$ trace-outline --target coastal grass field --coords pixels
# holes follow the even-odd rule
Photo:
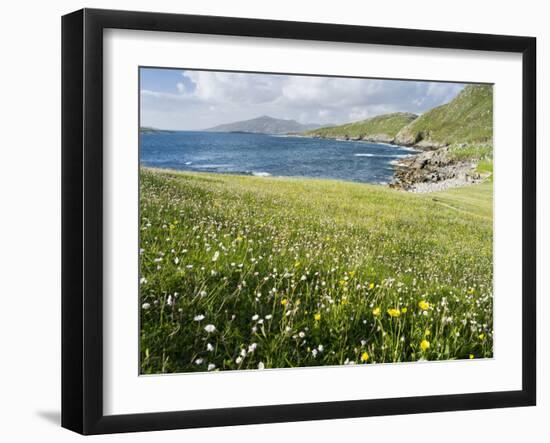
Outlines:
[[[428,194],[414,194],[373,185],[330,180],[259,177],[140,169],[140,358],[142,374],[399,362],[493,357],[492,182]]]

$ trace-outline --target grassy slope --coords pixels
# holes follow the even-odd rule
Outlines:
[[[435,108],[425,113],[400,131],[397,135],[396,142],[403,144],[413,144],[422,140],[442,144],[453,144],[464,143],[468,144],[481,143],[492,144],[493,110],[492,103],[493,95],[491,85],[469,85],[454,99],[449,103]]]
[[[408,113],[393,113],[375,117],[361,121],[338,126],[322,128],[307,132],[306,135],[333,138],[347,137],[352,138],[364,138],[385,136],[389,140],[393,139],[400,129],[414,120],[418,116]]]
[[[143,373],[205,371],[209,363],[220,369],[252,369],[261,362],[267,367],[283,367],[361,363],[367,352],[367,363],[492,356],[492,183],[438,193],[417,195],[369,185],[325,180],[309,180],[152,171],[144,169],[141,173],[141,275],[141,299],[146,305],[141,311],[141,369]],[[217,330],[210,334],[203,329],[206,324],[213,324]],[[418,305],[422,300],[430,304],[425,312]],[[399,317],[390,317],[388,308],[399,311]],[[431,345],[423,351],[421,346],[423,339]],[[203,321],[193,321],[196,315],[205,315]]]

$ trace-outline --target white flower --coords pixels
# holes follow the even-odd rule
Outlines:
[[[147,279],[145,277],[141,277],[140,280],[140,284],[144,284],[147,283]]]
[[[318,349],[319,352],[323,352],[324,350],[324,348],[322,344],[319,344],[317,349]]]
[[[203,290],[204,291],[200,291],[199,295],[202,297],[205,297],[207,294],[207,292]]]
[[[313,357],[315,358],[317,356],[318,352],[318,351],[317,349],[313,349],[312,352]]]
[[[266,320],[269,320],[273,317],[271,316],[273,315],[269,314],[264,317]]]
[[[257,343],[253,343],[249,345],[248,350],[248,351],[246,352],[251,353],[255,351],[257,347]]]
[[[214,349],[214,347],[209,343],[207,343],[206,347],[207,351],[212,352]]]
[[[215,331],[216,329],[215,325],[209,324],[205,326],[204,329],[206,332],[211,333]]]
[[[212,363],[208,364],[207,370],[210,371],[211,371],[216,368],[216,365]]]
[[[261,370],[265,369],[265,366],[263,362],[259,362],[258,365],[258,369]]]
[[[168,306],[171,306],[173,303],[173,299],[171,295],[170,294],[167,298],[166,302]]]
[[[246,355],[247,354],[245,349],[241,349],[240,352],[241,357],[245,357]]]
[[[259,316],[260,315],[256,314],[252,316],[252,320],[254,321],[258,320]]]
[[[305,281],[307,277],[304,275],[302,275],[300,279],[301,281]]]
[[[203,359],[202,358],[198,358],[195,360],[195,364],[199,365],[203,363]]]
[[[142,309],[146,310],[150,308],[151,307],[150,303],[146,303],[148,302],[142,304]]]
[[[304,338],[305,337],[305,333],[302,331],[300,331],[298,335],[299,335],[300,338]]]
[[[194,321],[201,321],[206,317],[202,314],[199,314],[194,317]]]
[[[236,358],[236,361],[235,359],[236,364],[240,364],[243,360],[244,359],[240,356]]]
[[[176,265],[179,264],[179,259],[177,256],[174,260],[174,262]]]
[[[215,262],[218,260],[219,256],[219,251],[216,251],[213,256],[212,261]]]

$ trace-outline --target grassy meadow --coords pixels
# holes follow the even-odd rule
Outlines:
[[[492,357],[493,340],[492,191],[492,182],[430,194],[413,194],[372,185],[338,181],[164,171],[141,168],[140,177],[140,352],[142,374],[418,361]]]

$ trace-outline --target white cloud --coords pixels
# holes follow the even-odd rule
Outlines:
[[[463,88],[462,84],[408,81],[260,74],[201,71],[184,71],[181,82],[175,83],[176,93],[142,90],[142,125],[179,129],[201,129],[218,124],[266,115],[297,120],[303,123],[341,123],[363,119],[389,112],[404,111],[420,113],[450,100]]]

